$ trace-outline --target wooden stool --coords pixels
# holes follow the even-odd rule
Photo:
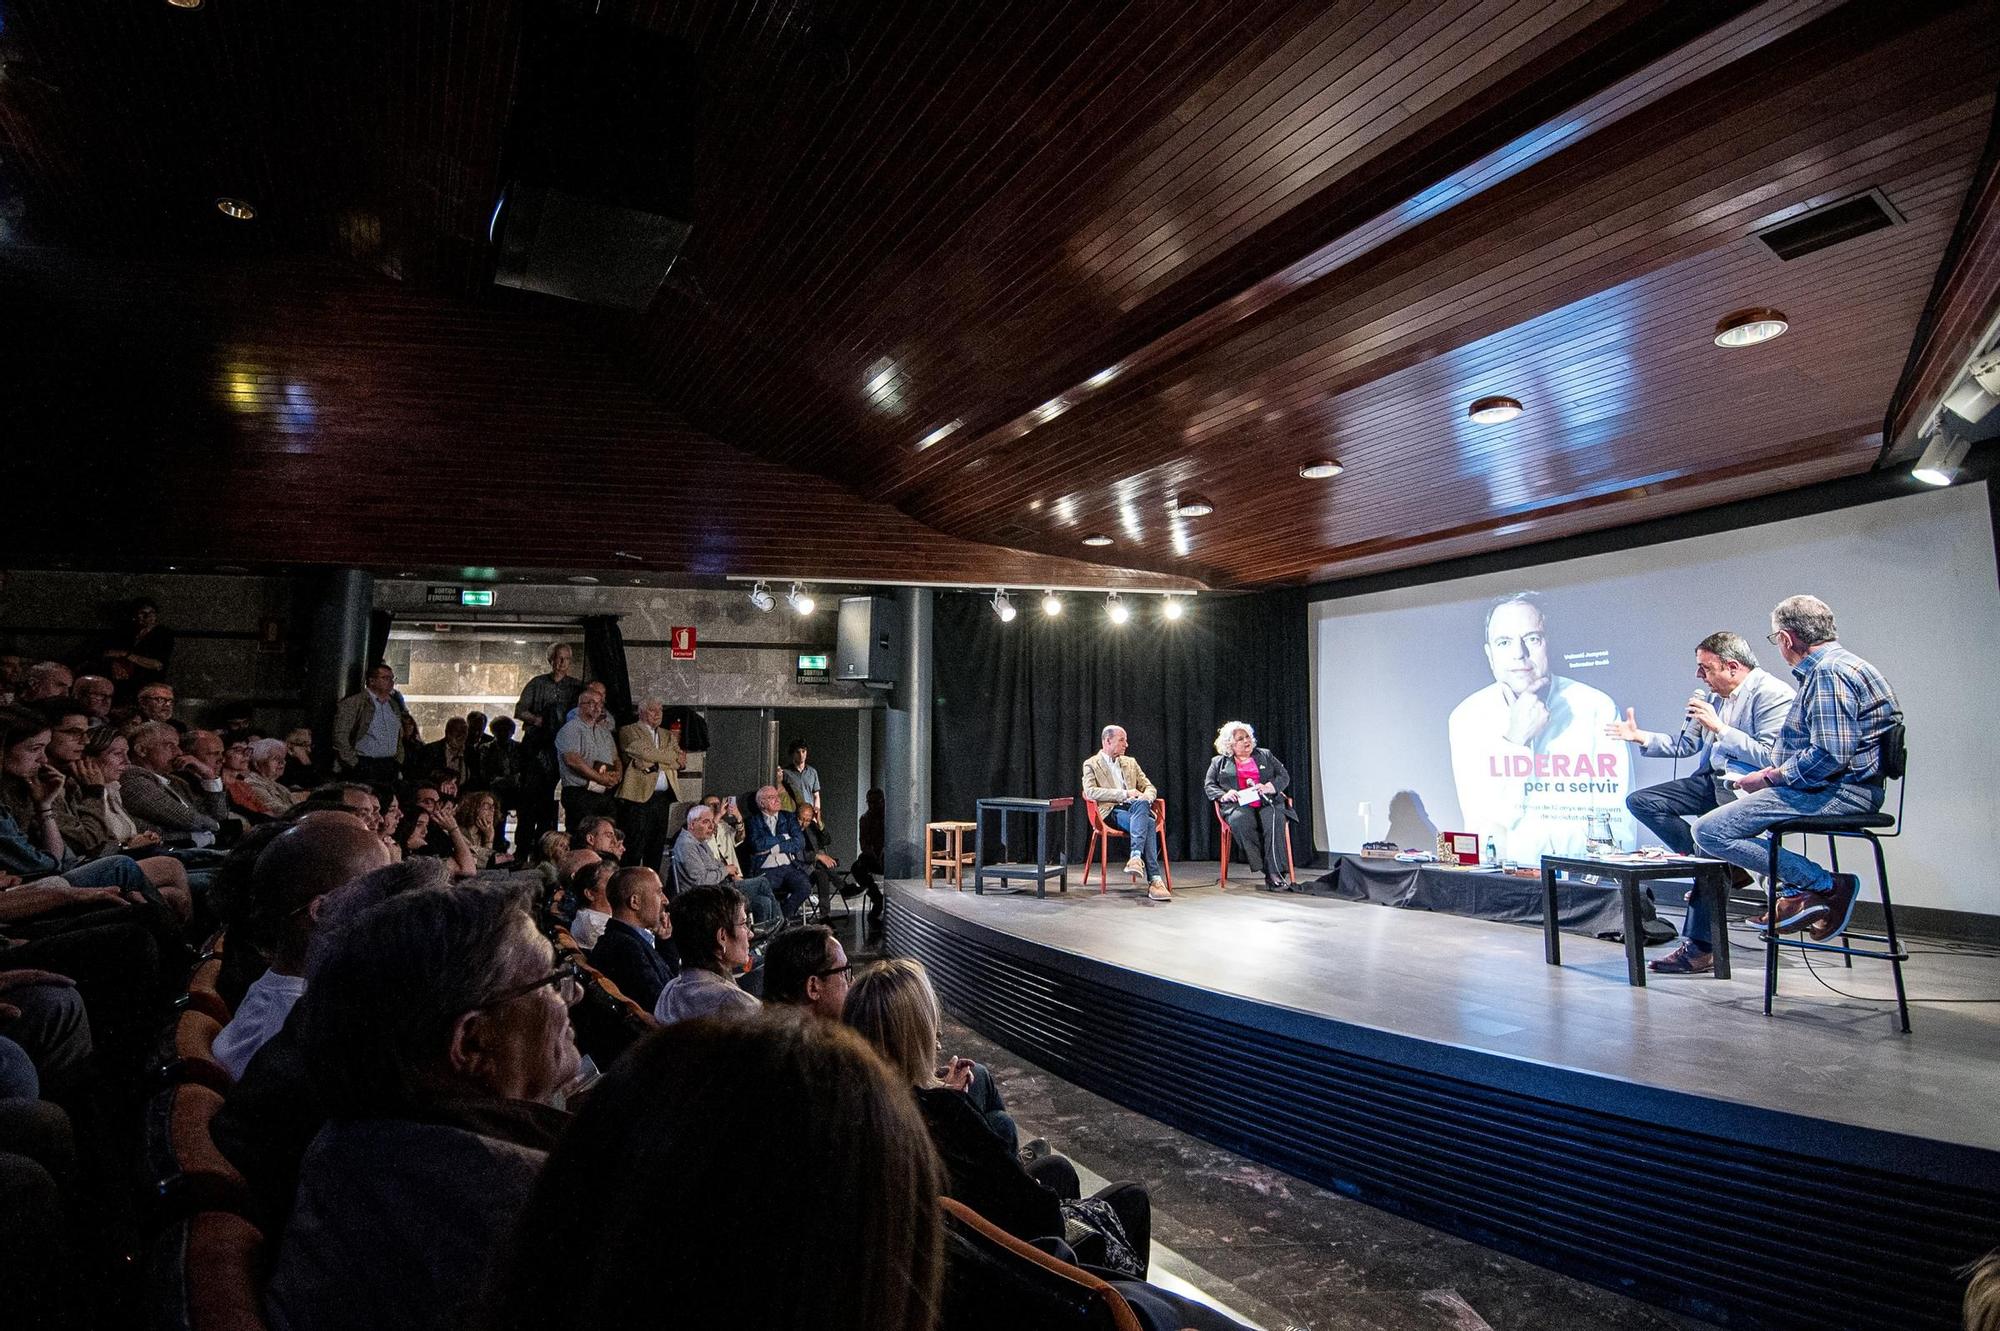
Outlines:
[[[942,869],[951,885],[962,891],[962,868],[972,862],[974,856],[964,848],[965,834],[975,828],[975,823],[962,821],[940,821],[926,824],[926,887],[931,888],[937,871]]]

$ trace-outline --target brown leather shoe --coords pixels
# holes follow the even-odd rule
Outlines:
[[[1782,934],[1802,930],[1824,918],[1829,908],[1827,897],[1822,893],[1809,892],[1779,896],[1775,931]]]
[[[1825,914],[1808,926],[1808,936],[1815,941],[1824,941],[1845,929],[1850,921],[1859,889],[1858,876],[1838,872],[1826,892],[1818,895],[1826,902],[1827,909]]]
[[[1653,972],[1663,974],[1710,974],[1714,967],[1714,955],[1712,951],[1698,949],[1692,942],[1683,942],[1674,952],[1650,962],[1648,968]]]
[[[1148,896],[1151,900],[1165,902],[1173,900],[1171,894],[1163,878],[1155,877],[1151,881],[1148,887]]]

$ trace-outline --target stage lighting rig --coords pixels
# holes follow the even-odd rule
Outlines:
[[[810,616],[815,608],[815,602],[802,583],[794,581],[786,595],[786,603],[793,612],[801,616]]]
[[[761,612],[769,612],[774,608],[775,602],[766,582],[760,579],[754,585],[749,594],[749,599],[754,608]]]
[[[993,611],[999,620],[1005,624],[1013,621],[1017,613],[1004,589],[997,589],[994,594],[991,603]]]

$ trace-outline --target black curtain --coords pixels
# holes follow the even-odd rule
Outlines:
[[[394,616],[390,610],[377,609],[370,612],[366,660],[362,667],[362,682],[365,686],[366,673],[376,662],[385,660]]]
[[[589,669],[589,678],[604,685],[608,711],[618,725],[631,724],[635,719],[627,661],[618,616],[594,615],[584,617],[584,649]]]
[[[1302,867],[1311,856],[1308,628],[1303,591],[1195,598],[1180,622],[1161,622],[1156,597],[1133,597],[1134,619],[1122,627],[1107,622],[1100,597],[1070,594],[1062,617],[1043,616],[1037,598],[1023,596],[1017,620],[1003,625],[982,596],[951,593],[937,597],[933,648],[935,681],[932,819],[972,819],[976,798],[1004,795],[1080,797],[1080,767],[1097,745],[1101,725],[1118,723],[1128,731],[1130,750],[1167,800],[1167,846],[1174,858],[1215,859],[1219,832],[1202,788],[1216,730],[1225,720],[1244,720],[1288,768],[1301,821],[1292,828]],[[1080,859],[1088,838],[1088,821],[1079,807],[1071,818],[1071,858]]]

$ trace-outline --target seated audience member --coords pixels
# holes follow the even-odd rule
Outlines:
[[[354,819],[340,815],[314,815],[284,829],[258,856],[252,874],[247,914],[231,931],[225,954],[239,947],[253,947],[268,960],[268,970],[251,984],[212,1046],[215,1058],[233,1077],[240,1077],[255,1052],[280,1029],[305,988],[305,965],[321,904],[327,894],[352,879],[389,864],[388,854],[376,836]]]
[[[167,725],[178,735],[187,732],[187,724],[175,715],[176,695],[172,686],[163,681],[140,687],[134,698],[137,719],[146,722],[156,722]]]
[[[244,760],[240,770],[233,767],[225,774],[225,789],[233,806],[269,817],[282,817],[298,801],[282,780],[288,757],[288,750],[284,741],[265,737],[242,744]],[[233,758],[238,746],[231,744],[230,753]]]
[[[262,801],[246,781],[252,775],[249,739],[231,737],[227,731],[220,733],[221,754],[215,769],[222,780],[225,798],[230,812],[250,824],[267,821],[276,816]]]
[[[170,725],[149,720],[128,733],[130,764],[119,780],[123,806],[140,829],[157,832],[166,846],[213,846],[228,810],[221,779],[213,769],[182,752],[180,734]]]
[[[56,805],[57,829],[69,854],[85,862],[118,855],[132,856],[163,902],[184,920],[191,916],[193,895],[188,873],[179,860],[159,852],[160,838],[156,832],[142,832],[124,810],[118,781],[127,765],[127,742],[114,728],[104,725],[91,730],[74,702],[44,704],[51,726],[46,758],[65,779]],[[14,806],[17,823],[32,815]]]
[[[765,954],[763,991],[766,1004],[799,1006],[827,1020],[840,1021],[853,967],[832,930],[823,925],[800,925],[782,931],[772,939]]]
[[[726,798],[711,795],[702,800],[715,819],[714,839],[716,852],[725,863],[736,866],[740,873],[742,866],[738,851],[744,832],[743,821],[734,796]]]
[[[1073,1188],[1075,1168],[1058,1155],[1037,1160],[1034,1175],[991,1129],[969,1101],[972,1061],[955,1057],[941,1078],[937,1066],[941,1017],[935,994],[922,965],[910,959],[871,963],[854,978],[845,1006],[844,1020],[869,1040],[914,1091],[930,1135],[947,1170],[947,1193],[997,1226],[1026,1241],[1058,1239],[1067,1243],[1084,1263],[1136,1278],[1144,1276],[1150,1238],[1150,1201],[1143,1187],[1130,1183],[1113,1183],[1088,1200],[1066,1199],[1037,1179],[1060,1177]]]
[[[75,681],[70,696],[84,708],[92,730],[108,723],[114,705],[114,686],[111,680],[98,675],[83,675]]]
[[[778,788],[766,785],[757,792],[758,811],[747,819],[746,844],[750,863],[770,884],[787,918],[794,918],[812,893],[812,884],[805,867],[813,861],[796,815],[781,810]]]
[[[580,902],[576,879],[588,867],[598,864],[601,858],[594,851],[568,849],[568,833],[562,833],[561,849],[552,863],[555,868],[554,885],[546,906],[551,921],[567,929],[578,910]]]
[[[1962,1305],[1963,1331],[2000,1331],[2000,1249],[1995,1249],[1959,1272],[1967,1277],[1968,1282]]]
[[[886,875],[886,804],[884,792],[876,787],[867,791],[865,809],[858,819],[857,830],[858,854],[851,867],[852,876],[869,898],[868,923],[872,926],[880,926],[885,908],[885,898],[880,882]]]
[[[472,753],[469,741],[469,726],[466,718],[454,717],[446,721],[442,739],[418,746],[407,760],[408,771],[434,774],[450,772],[463,788],[472,775],[471,763]]]
[[[574,964],[559,965],[512,883],[470,883],[439,891],[406,892],[370,909],[340,930],[312,969],[308,1003],[299,1010],[298,1036],[308,1076],[328,1119],[301,1162],[296,1200],[276,1255],[265,1308],[273,1331],[451,1331],[459,1326],[569,1116],[542,1103],[578,1072],[567,1007],[581,995]]]
[[[662,1025],[702,1016],[737,1015],[759,1011],[761,1003],[737,984],[735,977],[750,968],[751,927],[745,898],[733,885],[725,884],[688,888],[678,895],[670,907],[672,932],[682,960],[682,970],[662,990],[653,1010]]]
[[[494,718],[487,741],[477,747],[474,754],[475,779],[473,788],[489,790],[501,804],[496,824],[504,830],[508,814],[518,806],[522,771],[521,743],[515,739],[516,723],[510,716]]]
[[[25,691],[27,663],[23,656],[13,653],[0,653],[0,704],[11,704],[17,702],[21,693]]]
[[[736,866],[721,856],[715,836],[716,821],[705,804],[690,806],[685,816],[686,831],[674,841],[671,863],[676,895],[692,887],[732,884],[749,902],[753,920],[761,927],[780,919],[781,911],[769,881],[761,875],[750,879],[742,878]]]
[[[58,879],[73,888],[112,888],[121,893],[163,902],[160,892],[134,859],[119,853],[88,861],[72,853],[61,836],[58,810],[67,780],[46,760],[53,729],[38,710],[10,707],[0,710],[0,749],[4,749],[4,774],[0,774],[0,871],[30,884],[41,879]],[[171,904],[183,919],[188,903],[184,895]]]
[[[319,783],[313,753],[313,735],[308,727],[295,727],[286,733],[284,740],[286,755],[285,765],[279,779],[286,788],[301,792],[311,790]]]
[[[463,796],[459,802],[455,817],[480,871],[507,864],[513,858],[502,850],[496,853],[496,842],[499,838],[498,822],[499,810],[498,802],[491,791],[477,790]]]
[[[743,1327],[764,1331],[931,1331],[940,1297],[943,1263],[939,1166],[906,1095],[851,1031],[784,1013],[734,1021],[687,1023],[644,1040],[602,1081],[553,1156],[497,1268],[474,1331],[542,1331],[559,1325],[601,1331]],[[662,1199],[747,1198],[758,1205],[715,1205],[700,1224],[676,1226],[670,1240],[660,1237]],[[551,1258],[552,1236],[568,1251],[591,1255],[581,1266]],[[796,1241],[772,1242],[771,1214],[783,1214]]]
[[[406,856],[427,855],[446,860],[457,877],[471,877],[478,872],[476,857],[457,822],[454,802],[444,796],[440,781],[434,779],[416,783],[411,790],[410,803],[396,833],[396,840]]]
[[[611,909],[608,897],[609,884],[618,867],[616,859],[598,855],[595,861],[579,866],[570,878],[578,908],[569,924],[570,932],[579,947],[587,950],[595,946],[611,918]]]
[[[573,842],[580,848],[592,850],[605,860],[621,860],[626,844],[625,835],[613,818],[607,815],[594,815],[583,819],[573,831]]]
[[[618,868],[612,875],[607,892],[612,915],[588,955],[592,965],[637,1004],[650,1011],[679,968],[679,954],[671,942],[672,926],[666,912],[664,895],[658,875],[648,868]]]
[[[28,704],[39,703],[70,695],[74,685],[74,677],[69,667],[58,662],[45,660],[28,667],[25,684],[16,701]]]
[[[302,995],[281,1027],[250,1059],[211,1124],[211,1139],[248,1182],[253,1201],[252,1219],[275,1244],[292,1210],[301,1159],[327,1118],[310,1084],[299,1039],[300,1011],[311,999]],[[402,893],[446,888],[452,883],[447,868],[435,858],[422,858],[387,866],[356,877],[322,898],[307,953],[305,972],[308,982],[339,932],[372,907]]]
[[[822,917],[830,913],[830,902],[837,889],[837,875],[840,869],[838,858],[831,853],[831,838],[820,821],[817,807],[807,804],[800,807],[797,817],[807,848],[806,866],[820,904]]]

